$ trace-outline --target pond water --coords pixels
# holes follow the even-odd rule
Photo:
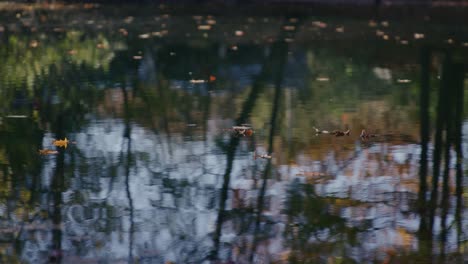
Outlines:
[[[468,122],[463,110],[468,107],[467,78],[468,28],[458,25],[411,21],[376,20],[305,16],[188,14],[160,6],[144,11],[88,5],[50,8],[2,7],[0,25],[0,182],[0,258],[2,263],[389,263],[461,263],[468,260],[468,225],[466,164]]]

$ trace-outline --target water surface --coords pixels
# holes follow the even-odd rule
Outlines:
[[[468,106],[465,92],[468,33],[466,27],[433,23],[303,16],[188,15],[170,11],[161,6],[140,13],[104,6],[79,5],[52,9],[3,9],[0,30],[0,119],[0,259],[6,263],[169,263],[387,263],[392,260],[401,263],[462,263],[466,261],[468,220],[465,170],[468,126],[463,110]],[[230,127],[243,124],[250,125],[255,133],[246,136],[233,133]],[[341,137],[316,133],[316,129],[330,131],[350,129],[350,135]],[[69,140],[66,148],[54,145],[53,140],[65,138]],[[59,151],[48,155],[38,154],[42,148]],[[362,128],[376,137],[360,138]],[[253,158],[257,155],[270,155],[271,159]]]

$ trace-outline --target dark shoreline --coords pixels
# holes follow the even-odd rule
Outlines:
[[[57,5],[78,4],[97,4],[104,10],[106,6],[113,7],[122,7],[128,13],[134,15],[149,12],[153,12],[155,8],[163,12],[168,12],[174,15],[211,15],[236,16],[240,15],[249,16],[317,16],[357,19],[391,20],[410,21],[424,21],[429,22],[468,25],[468,1],[370,1],[322,1],[216,1],[151,1],[147,0],[125,1],[118,1],[99,0],[95,1],[56,1]],[[53,5],[42,2],[39,7],[47,9]],[[28,2],[18,1],[12,3],[25,4],[36,4],[35,1]],[[141,10],[144,5],[146,10]]]

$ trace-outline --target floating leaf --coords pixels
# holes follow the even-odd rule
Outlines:
[[[31,48],[35,48],[38,47],[39,43],[37,40],[32,40],[29,45],[30,45]]]
[[[42,155],[51,155],[58,154],[59,152],[55,150],[47,149],[41,149],[43,150],[39,150],[39,154]]]
[[[397,82],[400,83],[409,83],[412,81],[408,79],[397,79]]]
[[[328,25],[324,22],[320,21],[315,21],[311,23],[313,24],[312,25],[316,26],[314,27],[322,28],[326,28],[327,26]]]
[[[265,154],[257,154],[255,151],[254,153],[254,157],[253,155],[254,160],[258,158],[267,159],[271,159],[272,157],[271,155]]]
[[[195,79],[191,79],[189,82],[194,84],[205,83],[206,81],[207,80]]]
[[[58,147],[62,147],[67,148],[67,146],[69,142],[67,138],[66,138],[62,140],[55,140],[53,141],[53,145],[57,146]]]
[[[199,25],[198,28],[198,30],[211,30],[211,25]]]
[[[336,130],[331,132],[330,134],[335,135],[337,137],[346,136],[344,135],[348,136],[350,135],[350,131],[349,129],[346,131],[342,131]]]
[[[248,137],[252,136],[254,132],[252,128],[252,127],[244,125],[240,125],[242,126],[234,126],[230,129],[234,134],[236,136],[248,136]]]
[[[327,77],[317,77],[316,80],[320,82],[328,82],[330,79]]]
[[[152,35],[148,33],[144,33],[146,34],[140,34],[139,37],[141,39],[147,39]]]
[[[420,33],[414,33],[414,38],[417,39],[422,39],[426,36],[424,34]]]
[[[206,23],[209,25],[215,25],[216,24],[216,20],[212,19],[208,19],[207,21],[206,19]]]
[[[370,20],[368,24],[370,28],[371,27],[376,27],[377,25],[377,24],[374,20]]]
[[[123,36],[127,36],[128,35],[128,31],[126,29],[122,28],[120,28],[119,31]]]
[[[385,35],[385,32],[380,30],[376,30],[376,34],[377,36],[381,36]]]

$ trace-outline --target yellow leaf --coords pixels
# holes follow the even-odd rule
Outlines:
[[[53,141],[53,145],[57,146],[58,147],[62,147],[67,148],[67,146],[69,142],[67,138],[66,138],[62,140],[55,140]]]

